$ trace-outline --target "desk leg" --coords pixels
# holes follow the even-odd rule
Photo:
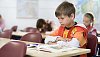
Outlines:
[[[98,54],[96,55],[100,55],[100,44],[98,44],[98,49],[97,47],[98,51]]]

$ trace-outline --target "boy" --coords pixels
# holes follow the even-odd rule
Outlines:
[[[73,39],[74,42],[73,45],[77,45],[78,44],[74,44],[76,40],[76,43],[78,41],[81,48],[86,48],[87,38],[87,30],[84,28],[80,26],[77,26],[77,23],[74,22],[75,14],[75,9],[74,5],[66,1],[62,3],[58,6],[58,7],[55,12],[55,14],[59,21],[61,25],[58,29],[51,34],[53,36],[61,36],[57,38],[56,41],[66,41],[67,40],[69,42]],[[82,57],[86,57],[86,55],[82,55],[84,56],[80,56]]]

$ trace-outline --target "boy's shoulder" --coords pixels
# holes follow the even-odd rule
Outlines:
[[[75,25],[74,28],[78,31],[87,31],[87,29],[85,27],[77,25]]]

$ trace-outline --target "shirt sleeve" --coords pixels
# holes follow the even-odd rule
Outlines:
[[[57,29],[50,34],[52,36],[58,36],[58,30],[60,29]]]
[[[66,43],[70,46],[68,47],[80,47],[79,41],[75,38],[72,38],[72,40]]]
[[[87,40],[84,35],[84,32],[77,32],[74,34],[74,38],[75,38],[79,41],[80,45],[80,47],[84,46],[87,42]]]

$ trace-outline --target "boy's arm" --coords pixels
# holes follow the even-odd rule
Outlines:
[[[79,40],[80,46],[81,47],[82,47],[87,43],[87,39],[86,38],[85,39],[86,35],[85,36],[83,31],[79,32],[77,32],[74,34],[74,38],[77,38],[78,42]]]
[[[60,29],[58,29],[54,31],[49,35],[52,36],[58,36],[58,30]]]

